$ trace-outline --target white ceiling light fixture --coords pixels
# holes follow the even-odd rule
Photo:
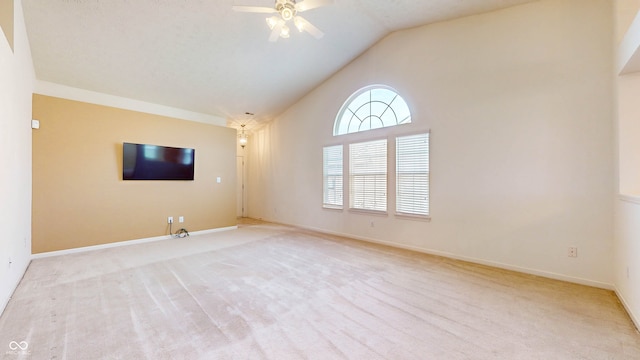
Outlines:
[[[268,40],[272,42],[277,41],[278,37],[284,38],[288,38],[290,34],[290,30],[286,22],[293,20],[295,27],[301,32],[305,31],[318,39],[323,37],[324,33],[301,16],[298,16],[298,13],[302,12],[326,5],[332,4],[334,0],[305,0],[298,2],[295,0],[275,0],[275,4],[274,8],[249,6],[232,6],[233,10],[241,12],[268,13],[277,13],[281,16],[272,16],[266,19],[267,24],[272,32]]]
[[[248,140],[248,138],[246,134],[245,133],[245,128],[246,124],[241,124],[242,131],[240,135],[239,133],[239,142],[240,146],[244,149],[247,144]]]
[[[243,119],[239,119],[238,118],[237,123],[239,123],[240,128],[236,130],[241,131],[238,135],[238,142],[240,146],[244,149],[248,142],[248,136],[245,132],[245,127],[248,123],[252,123],[254,120],[254,113],[249,112],[245,112],[245,115]]]

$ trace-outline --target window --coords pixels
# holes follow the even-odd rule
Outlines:
[[[349,162],[350,208],[355,209],[381,211],[387,211],[387,139],[350,144],[349,149]]]
[[[344,103],[337,116],[334,125],[334,136],[363,131],[379,128],[411,123],[411,115],[407,104],[401,96],[392,88],[382,85],[373,85],[364,88],[356,92]]]
[[[427,129],[419,133],[416,129],[417,124],[412,124],[412,115],[406,102],[393,88],[383,85],[372,85],[361,89],[352,94],[342,106],[335,119],[333,130],[333,136],[340,136],[341,145],[323,147],[323,208],[343,209],[343,197],[348,199],[348,208],[353,210],[386,213],[391,209],[398,216],[428,219],[430,214],[429,193],[429,147],[430,133]],[[364,133],[369,130],[392,127],[383,131]]]
[[[422,134],[399,137],[396,138],[396,212],[400,214],[420,215],[429,216],[429,133]]]
[[[327,208],[342,208],[343,204],[343,145],[327,146],[323,148],[323,206]]]

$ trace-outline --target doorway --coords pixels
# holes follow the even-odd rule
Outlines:
[[[237,217],[241,218],[245,217],[246,200],[245,187],[245,162],[243,156],[237,156],[237,165],[236,163],[237,175],[236,177],[237,181]]]

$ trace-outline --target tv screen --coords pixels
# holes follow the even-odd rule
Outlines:
[[[123,180],[194,180],[194,170],[195,150],[188,148],[179,148],[145,144],[125,143],[123,145]]]

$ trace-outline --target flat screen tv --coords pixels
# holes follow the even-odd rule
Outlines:
[[[146,144],[126,143],[123,143],[123,180],[194,180],[195,150],[190,148],[180,148]]]

